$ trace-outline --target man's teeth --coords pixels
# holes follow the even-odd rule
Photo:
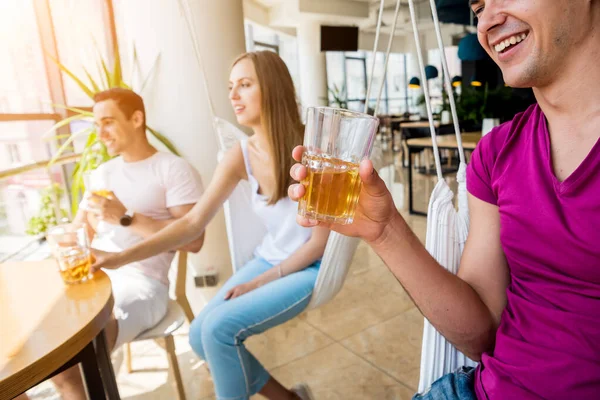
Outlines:
[[[522,33],[522,34],[512,36],[509,38],[495,45],[494,50],[495,48],[496,52],[500,52],[506,49],[512,45],[514,45],[520,42],[526,38],[527,34],[526,33]]]

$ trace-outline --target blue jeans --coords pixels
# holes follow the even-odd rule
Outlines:
[[[217,399],[222,400],[248,399],[252,395],[258,393],[271,377],[259,362],[244,346],[244,342],[249,336],[261,333],[294,318],[306,308],[311,298],[320,265],[320,260],[302,270],[280,278],[252,291],[230,300],[224,300],[225,293],[233,287],[248,282],[274,266],[263,259],[255,257],[229,279],[191,324],[189,336],[192,350],[208,363],[214,383]]]
[[[471,367],[460,367],[457,371],[443,376],[434,382],[429,390],[422,394],[418,394],[413,397],[413,400],[476,400],[476,396],[474,390],[474,381],[475,369]]]

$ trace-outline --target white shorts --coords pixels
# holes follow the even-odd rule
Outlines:
[[[166,313],[169,299],[168,288],[165,284],[144,274],[136,268],[127,266],[114,270],[104,270],[111,280],[114,303],[113,312],[118,323],[118,333],[114,350],[126,343],[131,341],[141,333],[159,323]]]

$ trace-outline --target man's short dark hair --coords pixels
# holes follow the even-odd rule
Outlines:
[[[130,118],[134,112],[140,110],[143,114],[143,122],[144,130],[146,127],[146,116],[144,103],[142,98],[138,94],[131,90],[123,88],[112,88],[107,90],[96,93],[93,99],[95,103],[107,100],[114,100],[119,108],[127,118]]]

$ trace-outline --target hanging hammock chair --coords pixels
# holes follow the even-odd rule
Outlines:
[[[432,193],[428,209],[426,248],[443,267],[456,274],[468,232],[468,212],[466,182],[466,164],[454,98],[449,78],[445,80],[445,89],[449,97],[459,151],[460,163],[457,175],[458,189],[458,212],[453,206],[453,193],[443,178],[427,84],[423,86],[430,129],[433,143],[435,163],[438,181]],[[224,204],[225,216],[230,251],[234,273],[253,257],[253,252],[264,236],[265,228],[250,207],[251,190],[248,182],[242,181]],[[308,309],[319,307],[333,299],[342,287],[359,240],[332,232],[329,237],[311,300]],[[424,392],[436,379],[464,365],[476,364],[457,350],[425,319],[423,338],[419,392]],[[204,86],[219,145],[218,160],[237,141],[246,139],[247,135],[232,124],[216,116],[209,92],[202,57],[200,53],[191,11],[186,1],[179,0],[192,40],[196,57],[204,80]],[[427,82],[413,0],[408,1],[422,82]],[[450,77],[446,60],[435,1],[430,1],[438,47],[440,49],[443,71],[446,77]],[[401,0],[397,0],[393,24],[388,42],[384,64],[383,76],[385,76],[395,32]],[[380,4],[373,53],[377,52],[385,0],[380,0]],[[382,167],[382,151],[376,141],[371,158],[377,171]],[[373,57],[367,91],[364,112],[368,110],[376,57]],[[377,115],[384,83],[382,78],[373,115]]]
[[[248,181],[241,181],[224,204],[224,211],[231,259],[234,273],[253,257],[253,251],[261,242],[267,231],[251,208],[251,189]],[[316,308],[332,300],[341,289],[348,272],[352,259],[360,240],[356,238],[347,237],[332,231],[329,237],[308,309]],[[219,146],[218,161],[220,161],[226,152],[238,141],[248,139],[247,135],[232,124],[216,116],[208,88],[203,59],[199,48],[191,11],[188,2],[179,0],[192,40],[197,61],[203,76],[205,90],[213,123],[213,127],[217,135]],[[376,169],[382,167],[383,154],[377,141],[370,157]],[[391,34],[388,44],[384,72],[386,68],[394,36]],[[376,115],[383,89],[384,80],[381,81],[375,111]],[[378,23],[377,38],[374,51],[377,47],[382,12],[380,11]],[[396,22],[399,11],[400,0],[398,0],[394,19]],[[371,74],[367,96],[368,97],[371,89],[373,74]],[[368,100],[365,104],[365,113],[368,106]],[[393,31],[397,23],[394,22]],[[373,59],[372,72],[375,60]]]
[[[444,79],[445,89],[449,99],[460,160],[457,176],[458,190],[458,212],[453,205],[454,194],[443,177],[433,118],[428,86],[423,84],[424,95],[432,140],[436,171],[438,181],[432,192],[428,208],[426,243],[427,250],[441,265],[453,274],[457,274],[463,249],[467,239],[469,226],[468,196],[466,186],[466,163],[452,88],[450,79]],[[440,377],[462,366],[473,366],[477,364],[460,352],[438,332],[428,320],[424,318],[424,325],[420,372],[419,393],[423,392]],[[422,81],[426,83],[426,77],[421,44],[413,0],[408,0],[419,66]],[[437,42],[444,75],[450,77],[447,60],[445,54],[435,0],[430,0],[430,6],[434,23]]]

